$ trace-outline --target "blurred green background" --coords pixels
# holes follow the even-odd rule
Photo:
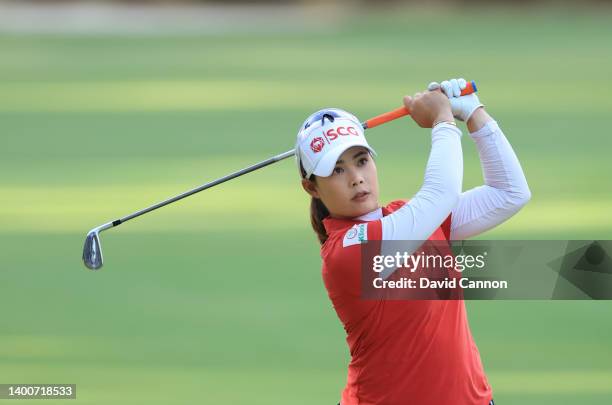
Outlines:
[[[93,227],[292,148],[297,127],[310,112],[329,105],[344,108],[365,119],[401,105],[401,96],[423,89],[430,81],[459,76],[478,81],[481,99],[501,125],[521,160],[534,198],[521,213],[481,238],[514,239],[609,239],[612,229],[610,140],[612,14],[606,9],[525,8],[467,9],[440,7],[325,14],[324,23],[293,30],[227,30],[214,34],[91,35],[1,33],[0,38],[0,304],[4,314],[0,334],[0,383],[77,383],[77,404],[336,404],[344,384],[349,357],[342,328],[327,297],[320,276],[319,246],[309,226],[308,198],[301,189],[294,161],[289,159],[157,211],[102,235],[106,264],[100,272],[86,271],[80,258],[85,233]],[[612,402],[612,306],[610,302],[467,302],[470,323],[498,404],[599,404]],[[419,128],[408,118],[368,131],[369,141],[377,151],[382,203],[412,196],[420,186],[429,149],[429,131]],[[464,136],[465,190],[482,183],[476,151],[468,136]]]

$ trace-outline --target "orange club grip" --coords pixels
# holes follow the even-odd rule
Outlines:
[[[393,120],[397,119],[410,114],[410,110],[404,106],[382,114],[372,118],[362,123],[363,128],[366,129],[372,128]],[[467,82],[466,88],[462,90],[461,95],[462,96],[470,94],[477,92],[477,88],[474,81],[469,81],[471,82]]]

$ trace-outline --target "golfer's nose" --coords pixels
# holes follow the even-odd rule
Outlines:
[[[354,187],[364,183],[364,180],[362,176],[358,174],[355,174],[352,179],[351,182],[351,186]]]

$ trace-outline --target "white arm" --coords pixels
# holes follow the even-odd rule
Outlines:
[[[510,218],[522,208],[532,197],[524,174],[518,159],[511,146],[496,121],[489,121],[481,129],[469,135],[475,140],[479,155],[485,184],[467,191],[460,195],[458,203],[453,210],[451,224],[451,239],[460,240],[472,237],[492,228]]]
[[[432,129],[432,146],[425,173],[424,182],[421,188],[409,202],[391,214],[382,218],[382,240],[427,240],[448,216],[458,200],[462,185],[463,171],[463,161],[461,145],[461,131],[455,126],[442,123]]]

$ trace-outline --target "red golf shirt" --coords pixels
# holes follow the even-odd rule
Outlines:
[[[471,334],[463,300],[434,301],[367,300],[361,299],[361,252],[359,243],[352,243],[352,238],[361,231],[360,237],[372,240],[382,240],[382,224],[380,219],[371,221],[339,219],[328,217],[323,222],[329,237],[320,250],[323,261],[322,275],[329,296],[346,332],[351,358],[348,370],[347,383],[342,393],[341,405],[451,405],[487,405],[492,397],[492,391],[484,372],[479,353]],[[442,226],[431,235],[430,240],[447,240],[450,233],[450,215]],[[396,200],[381,209],[384,217],[406,204],[406,200]],[[366,229],[354,229],[353,225],[365,223]]]

